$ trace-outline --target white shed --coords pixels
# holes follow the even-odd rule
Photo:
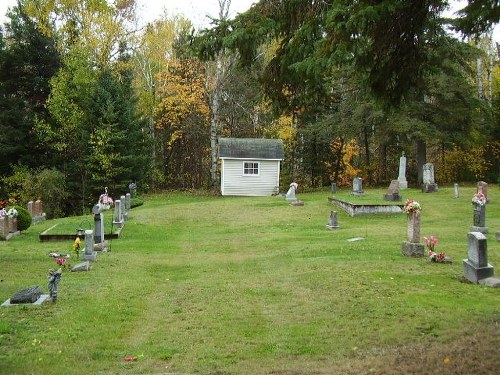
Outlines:
[[[221,160],[221,194],[231,196],[266,196],[278,193],[279,189],[280,163],[284,158],[284,149],[282,139],[234,138],[219,138],[219,157]]]

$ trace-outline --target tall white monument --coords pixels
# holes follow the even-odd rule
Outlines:
[[[408,184],[406,178],[406,158],[403,151],[401,158],[400,156],[399,170],[399,174],[398,178],[399,184],[399,188],[400,190],[408,188]]]

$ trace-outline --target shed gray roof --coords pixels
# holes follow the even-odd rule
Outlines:
[[[219,138],[219,158],[263,159],[282,160],[284,159],[284,149],[282,139],[270,139],[248,138]]]

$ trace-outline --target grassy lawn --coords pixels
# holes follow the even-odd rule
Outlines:
[[[492,374],[499,369],[500,290],[464,282],[462,260],[467,257],[467,233],[472,221],[471,198],[476,188],[461,187],[462,198],[455,199],[451,185],[429,195],[413,189],[403,191],[403,198],[417,199],[423,205],[421,236],[436,235],[439,239],[438,249],[453,258],[453,264],[432,264],[425,258],[406,258],[401,255],[401,242],[406,239],[406,216],[402,214],[352,217],[328,203],[329,191],[296,195],[306,203],[304,207],[294,207],[279,197],[239,197],[193,196],[177,193],[145,197],[144,205],[133,209],[119,239],[112,241],[110,253],[99,255],[90,272],[78,273],[65,272],[59,285],[58,302],[35,306],[0,307],[0,374],[291,374]],[[0,243],[0,303],[27,286],[40,285],[47,293],[47,273],[56,263],[46,255],[51,252],[70,252],[72,242],[38,242],[38,233],[54,225],[55,220],[34,225],[19,237]],[[500,188],[490,185],[487,212],[489,262],[500,272],[500,243],[495,241],[494,231],[500,231]],[[329,231],[326,227],[331,210],[337,210],[341,230]],[[380,200],[386,189],[366,190],[365,200]],[[347,242],[352,237],[364,237],[363,241]],[[137,361],[125,362],[127,356],[137,357]],[[75,233],[74,223],[67,226]]]

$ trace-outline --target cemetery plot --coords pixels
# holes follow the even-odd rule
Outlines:
[[[43,241],[74,240],[76,236],[83,240],[85,239],[85,230],[93,229],[93,215],[86,215],[88,216],[72,217],[54,220],[56,223],[43,232],[39,234],[39,240]],[[112,223],[112,218],[108,216],[104,220],[104,235],[105,239],[114,239],[119,237],[122,229]]]

